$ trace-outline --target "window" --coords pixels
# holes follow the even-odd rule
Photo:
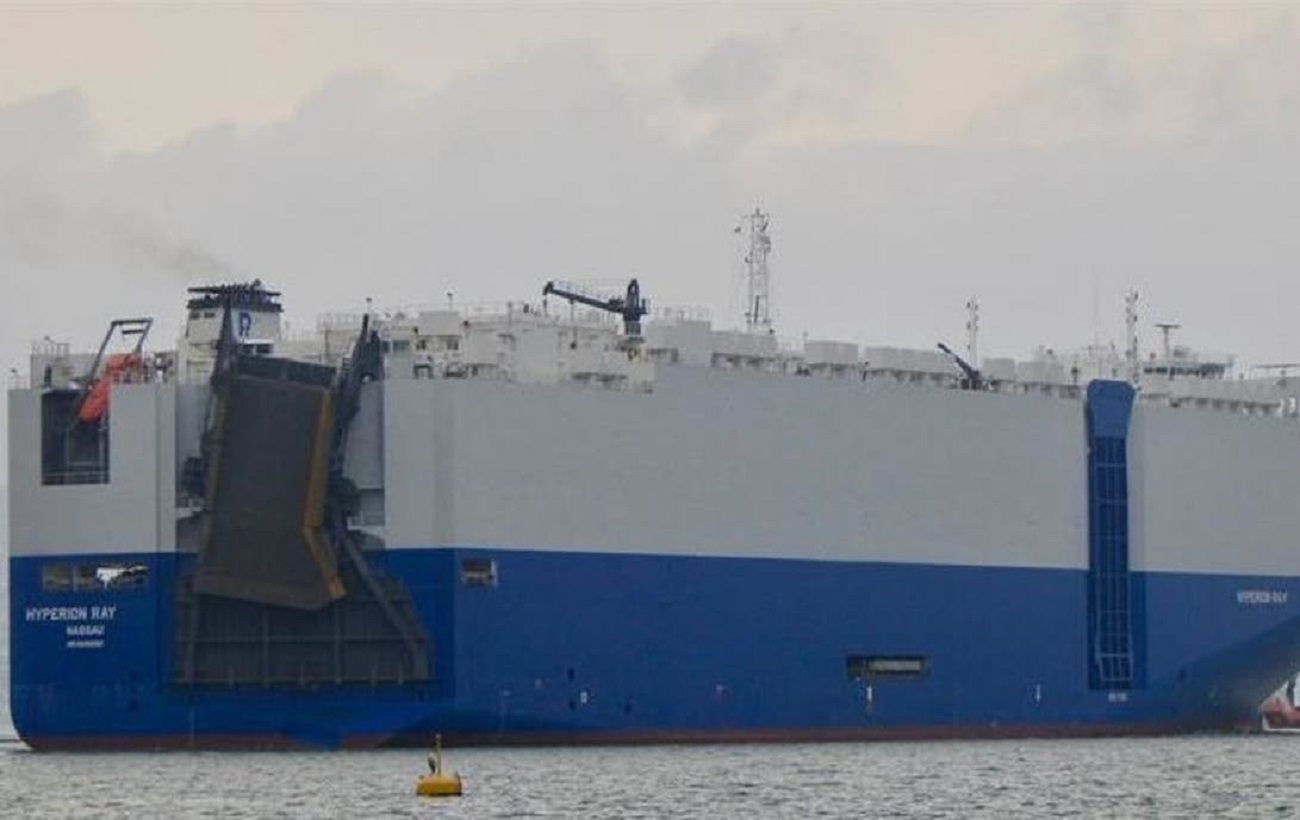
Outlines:
[[[846,675],[849,680],[860,680],[890,678],[914,678],[926,676],[929,669],[928,657],[916,655],[847,655],[846,660]]]
[[[42,484],[46,486],[58,485],[105,484],[109,482],[110,428],[107,412],[102,413],[96,421],[86,422],[80,418],[82,391],[71,389],[57,389],[44,392],[41,398],[41,450]]]
[[[57,592],[72,590],[72,567],[67,564],[45,564],[42,568],[42,590],[46,592]]]
[[[42,566],[41,577],[42,590],[46,592],[100,592],[106,590],[134,589],[147,587],[149,572],[147,565],[117,563],[72,565],[64,563],[51,563]]]
[[[463,558],[461,564],[461,580],[463,585],[469,587],[496,587],[498,583],[497,566],[495,560],[482,558]]]
[[[76,591],[94,591],[102,587],[101,586],[95,574],[96,569],[95,565],[78,565],[73,568],[73,589]]]
[[[147,586],[149,574],[149,568],[142,564],[101,564],[94,567],[94,576],[96,580],[98,589],[117,589],[140,588]]]

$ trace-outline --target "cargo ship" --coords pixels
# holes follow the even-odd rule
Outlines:
[[[694,311],[651,311],[636,282],[609,294],[551,281],[540,298],[494,307],[443,305],[322,316],[313,332],[284,333],[281,295],[256,282],[192,287],[182,336],[173,350],[152,347],[150,319],[113,319],[97,353],[47,341],[33,348],[28,381],[9,390],[11,715],[20,737],[33,748],[369,747],[428,743],[436,733],[452,744],[687,742],[1084,735],[1258,729],[1261,702],[1300,669],[1300,382],[1284,373],[1234,377],[1232,361],[1171,345],[1140,353],[1137,294],[1128,297],[1125,344],[1014,360],[978,356],[978,304],[972,300],[965,349],[914,350],[810,339],[785,345],[773,331],[767,289],[768,220],[759,210],[746,217],[748,294],[743,326],[725,331]]]

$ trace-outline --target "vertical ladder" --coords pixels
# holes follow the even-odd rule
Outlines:
[[[1088,591],[1089,684],[1092,689],[1130,690],[1140,679],[1134,635],[1134,593],[1129,562],[1128,470],[1127,439],[1135,390],[1126,382],[1097,380],[1088,385],[1086,411],[1088,436],[1089,558]]]

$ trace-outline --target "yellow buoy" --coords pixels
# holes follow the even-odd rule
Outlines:
[[[460,796],[462,792],[462,782],[458,774],[446,775],[439,773],[432,773],[419,777],[416,785],[416,793],[420,796]]]
[[[442,770],[441,738],[440,734],[435,737],[436,743],[434,752],[429,755],[428,761],[430,772],[417,779],[416,788],[416,794],[420,796],[460,796],[462,792],[462,782],[458,773],[446,774]]]

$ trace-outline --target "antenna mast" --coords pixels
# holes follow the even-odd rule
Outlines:
[[[978,368],[979,303],[977,298],[973,297],[965,304],[968,312],[968,319],[966,324],[967,336],[967,344],[966,349],[968,361],[974,366]]]
[[[770,275],[767,261],[771,248],[771,239],[767,232],[771,217],[756,206],[753,212],[742,217],[741,224],[735,229],[735,233],[747,233],[748,243],[744,259],[747,267],[747,296],[745,310],[746,327],[748,331],[758,333],[770,333],[772,325],[770,311]]]
[[[1154,326],[1161,330],[1163,338],[1163,355],[1164,359],[1163,366],[1166,377],[1173,378],[1173,366],[1171,342],[1171,332],[1181,328],[1180,323],[1166,322],[1157,322]]]
[[[1135,386],[1139,384],[1140,378],[1139,344],[1138,333],[1138,306],[1139,294],[1136,289],[1130,289],[1125,296],[1125,312],[1126,344],[1125,355],[1128,372],[1129,383]]]

